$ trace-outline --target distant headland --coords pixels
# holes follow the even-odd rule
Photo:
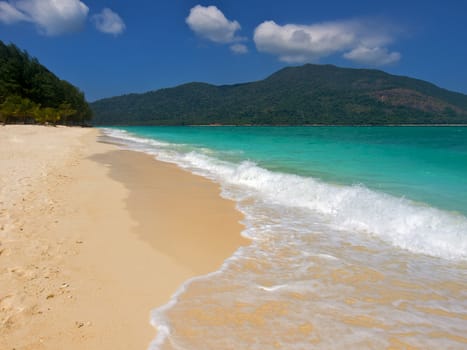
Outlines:
[[[141,94],[130,94],[99,100],[90,104],[94,114],[93,122],[98,125],[423,125],[467,124],[467,95],[446,90],[428,82],[408,77],[392,75],[379,70],[342,68],[331,65],[306,64],[298,67],[290,67],[282,69],[263,80],[249,83],[217,86],[204,83],[191,83]]]

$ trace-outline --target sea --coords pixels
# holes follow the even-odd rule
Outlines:
[[[150,154],[157,160],[175,164],[189,172],[208,178],[220,185],[223,197],[233,200],[244,216],[244,230],[241,234],[251,240],[251,244],[239,248],[217,271],[186,281],[166,304],[152,311],[151,321],[158,333],[149,349],[205,350],[238,349],[264,350],[273,349],[467,349],[467,127],[148,127],[103,127],[104,133],[125,148]]]

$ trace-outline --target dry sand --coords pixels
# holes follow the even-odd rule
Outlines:
[[[99,131],[94,129],[29,126],[0,126],[0,350],[81,349],[146,349],[156,332],[149,324],[150,310],[165,303],[181,284],[190,277],[216,270],[244,241],[240,236],[241,216],[234,208],[234,203],[219,198],[219,189],[215,184],[139,153],[119,150],[116,146],[98,142]]]

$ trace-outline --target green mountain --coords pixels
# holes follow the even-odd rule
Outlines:
[[[0,122],[7,123],[27,122],[75,124],[84,124],[91,119],[92,112],[84,97],[83,93],[77,88],[68,82],[60,79],[26,52],[11,44],[7,45],[0,41]]]
[[[242,84],[218,86],[202,83],[191,83],[172,88],[163,89],[142,94],[132,94],[99,100],[90,105],[95,114],[94,123],[104,125],[200,125],[210,124],[241,125],[304,125],[311,124],[334,125],[350,125],[369,124],[373,125],[396,124],[467,124],[467,95],[446,90],[424,81],[400,76],[391,75],[379,70],[339,68],[335,66],[307,64],[303,66],[285,68],[260,81]]]

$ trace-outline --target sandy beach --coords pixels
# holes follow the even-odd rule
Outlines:
[[[0,126],[0,348],[5,350],[48,349],[145,349],[157,333],[149,323],[150,310],[167,302],[182,283],[191,277],[214,271],[245,241],[240,235],[242,215],[235,210],[234,203],[220,198],[217,184],[183,171],[172,165],[160,162],[145,154],[120,150],[117,146],[99,141],[99,131],[94,129],[30,126]]]

